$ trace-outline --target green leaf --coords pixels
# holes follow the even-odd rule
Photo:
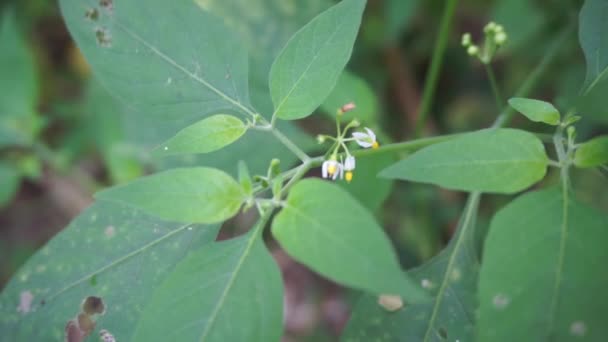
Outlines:
[[[414,302],[426,299],[427,295],[402,272],[390,242],[371,214],[344,190],[333,184],[321,180],[305,179],[296,184],[290,192],[284,207],[275,218],[272,225],[272,233],[282,247],[293,257],[317,272],[337,282],[353,287],[366,290],[376,294],[395,294],[403,296],[406,300]]]
[[[601,166],[608,163],[608,136],[603,136],[597,137],[581,144],[576,150],[574,158],[574,163],[577,167],[586,168]]]
[[[346,120],[349,118],[356,118],[363,124],[376,124],[379,112],[379,106],[377,98],[373,91],[365,80],[345,70],[339,78],[335,87],[328,97],[321,106],[322,110],[331,117],[335,118],[337,110],[344,105],[351,102],[356,104],[356,108],[346,114]]]
[[[322,104],[336,84],[337,80],[351,56],[353,45],[357,35],[366,1],[362,0],[344,0],[318,16],[300,30],[290,39],[273,64],[270,73],[269,83],[271,95],[275,108],[274,115],[281,119],[292,120],[306,117]]]
[[[0,45],[2,49],[0,56],[0,103],[0,146],[28,144],[38,131],[40,123],[35,115],[37,103],[38,87],[34,59],[25,42],[18,31],[14,11],[5,11],[0,24]]]
[[[282,333],[282,281],[278,267],[266,249],[257,228],[243,236],[206,246],[195,252],[179,263],[163,285],[156,291],[137,328],[134,341],[145,341],[170,340],[177,338],[181,341],[279,341]]]
[[[60,0],[61,8],[69,30],[102,84],[132,109],[132,114],[138,117],[139,130],[154,130],[157,143],[165,141],[182,129],[213,113],[247,113],[253,111],[249,105],[247,51],[238,38],[224,26],[221,20],[200,9],[191,1],[175,1],[149,0],[144,7],[139,0],[112,1],[112,6],[103,6],[104,2],[89,1],[85,4],[79,0]],[[93,19],[86,15],[94,10],[98,15]]]
[[[0,161],[0,208],[2,207],[11,201],[19,186],[21,178],[19,173],[17,169],[11,164],[6,162]]]
[[[608,220],[605,214],[591,209],[553,188],[520,196],[497,213],[493,219],[484,249],[483,262],[480,272],[478,324],[478,341],[602,341],[608,334],[605,318],[608,313],[608,277],[605,271],[605,262],[608,258],[608,250],[604,244],[608,239]]]
[[[95,203],[76,218],[71,224],[28,260],[7,285],[0,297],[0,329],[3,339],[10,341],[64,341],[64,331],[67,321],[75,317],[84,298],[91,295],[101,297],[106,305],[106,313],[97,320],[98,329],[108,329],[120,340],[130,341],[136,325],[155,288],[160,285],[175,264],[193,249],[197,249],[214,241],[220,226],[192,225],[163,221],[123,205],[101,201]],[[20,303],[21,294],[29,294],[33,296],[31,303]],[[98,340],[97,330],[91,340]]]
[[[239,119],[231,115],[217,114],[202,120],[178,132],[177,135],[161,145],[157,151],[158,155],[192,154],[201,153],[209,153],[223,148],[239,139],[247,131],[247,126]]]
[[[586,0],[581,9],[579,17],[579,41],[584,53],[587,66],[586,78],[583,87],[584,93],[588,93],[599,81],[603,79],[608,69],[608,22],[606,18],[608,15],[608,3],[604,0]]]
[[[560,115],[558,110],[550,103],[538,100],[522,98],[511,98],[508,102],[510,106],[525,116],[532,121],[537,122],[542,122],[551,125],[558,125],[560,121]]]
[[[396,159],[392,154],[380,154],[376,155],[370,155],[365,157],[357,158],[357,163],[356,168],[353,173],[353,178],[350,183],[344,182],[337,183],[346,190],[358,200],[364,207],[373,212],[378,211],[393,189],[394,181],[376,177],[381,170],[394,163]]]
[[[469,191],[476,191],[502,193],[513,193],[523,190],[542,179],[546,172],[548,161],[542,142],[532,134],[524,131],[512,129],[487,129],[463,135],[454,139],[428,147],[384,170],[380,175],[385,177],[434,184],[450,189]]]
[[[98,192],[95,197],[118,202],[132,206],[163,219],[172,220],[182,222],[215,223],[223,221],[231,217],[237,213],[243,201],[245,196],[241,187],[234,179],[222,171],[216,169],[201,167],[193,168],[173,169],[138,179],[129,183]]]
[[[195,0],[196,3],[204,9],[224,19],[226,24],[234,31],[248,48],[249,53],[251,100],[257,109],[264,113],[272,113],[273,108],[268,88],[269,84],[268,79],[271,65],[293,34],[317,15],[332,5],[332,0],[283,1],[269,0],[227,1],[223,0]]]
[[[479,266],[478,251],[476,246],[475,233],[476,218],[480,196],[480,193],[472,193],[461,217],[457,233],[445,250],[422,266],[409,272],[412,277],[421,283],[423,287],[431,291],[434,298],[431,302],[409,304],[399,311],[389,312],[377,304],[377,298],[367,295],[360,299],[353,312],[343,335],[343,341],[370,341],[380,336],[389,341],[473,341],[474,323],[473,319],[476,308],[476,289]]]
[[[299,159],[272,135],[264,131],[254,130],[250,130],[241,139],[221,150],[206,154],[169,156],[165,158],[155,158],[154,161],[160,169],[169,169],[184,166],[198,166],[202,165],[216,168],[224,170],[236,177],[237,163],[241,160],[245,161],[249,170],[252,175],[266,173],[270,161],[274,158],[280,159],[283,165],[293,165]],[[304,133],[290,122],[280,121],[276,123],[279,129],[299,146],[307,149],[318,148],[318,144],[309,136]]]

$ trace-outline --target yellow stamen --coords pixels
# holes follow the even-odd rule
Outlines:
[[[328,166],[328,171],[329,175],[333,175],[337,170],[337,168],[335,164],[332,164]]]
[[[374,149],[377,149],[379,147],[379,143],[376,141],[374,141],[372,145],[373,150]]]
[[[345,179],[349,184],[352,181],[353,177],[353,173],[351,171],[347,171],[345,174]]]

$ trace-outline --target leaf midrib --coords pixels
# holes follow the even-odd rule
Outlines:
[[[568,211],[568,202],[569,198],[567,182],[562,183],[562,224],[560,230],[560,244],[558,254],[558,258],[556,267],[555,282],[552,294],[549,314],[551,315],[547,329],[546,335],[549,339],[552,335],[553,327],[555,322],[557,306],[559,297],[558,295],[561,290],[562,275],[565,257],[566,242],[567,238],[569,225],[568,222],[569,218]]]
[[[476,208],[480,198],[481,194],[480,192],[472,192],[467,203],[467,208],[461,230],[454,246],[453,252],[450,256],[444,273],[442,282],[436,297],[432,312],[423,341],[425,342],[430,341],[430,337],[436,321],[440,307],[443,301],[443,295],[447,288],[449,276],[452,272],[456,258],[457,253],[465,239],[466,234],[468,231],[473,214],[473,208]]]
[[[90,279],[94,276],[100,274],[121,263],[139,254],[156,245],[166,239],[186,229],[193,225],[190,223],[183,225],[161,237],[123,256],[118,258],[111,262],[86,275],[75,281],[67,285],[53,294],[47,297],[45,301],[48,303],[63,293],[72,288]]]
[[[232,273],[230,278],[223,291],[207,322],[199,340],[201,342],[205,341],[213,326],[220,312],[229,293],[232,288],[237,277],[247,257],[251,252],[252,247],[257,238],[261,236],[258,233],[264,226],[269,215],[265,218],[261,218],[256,227],[250,231],[251,236],[248,238],[247,244]]]
[[[277,106],[273,114],[273,117],[277,115],[287,100],[299,85],[299,84],[317,59],[320,51],[322,51],[325,46],[327,46],[328,42],[332,40],[335,35],[345,24],[346,21],[342,21],[336,28],[336,30],[329,36],[327,40],[325,40],[320,48],[316,50],[315,54],[312,58],[310,62],[305,69],[300,75],[296,81],[288,92]],[[285,48],[289,46],[292,41],[291,38],[286,45]],[[302,31],[308,27],[307,25],[301,29]],[[295,37],[299,32],[294,35]]]
[[[210,90],[218,95],[222,98],[248,114],[252,115],[256,114],[237,100],[234,99],[217,88],[202,78],[188,70],[166,54],[154,45],[143,38],[136,33],[129,29],[115,18],[116,27],[117,26],[134,39],[141,43],[151,51],[170,65],[184,73],[188,77],[192,79],[206,87]]]

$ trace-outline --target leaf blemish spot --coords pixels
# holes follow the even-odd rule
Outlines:
[[[581,321],[576,321],[572,323],[570,327],[570,331],[571,335],[579,337],[583,337],[586,334],[587,328],[585,323]]]
[[[104,234],[106,238],[112,238],[116,233],[116,228],[115,230],[114,226],[110,225],[111,226],[107,226],[104,231]]]
[[[462,274],[460,270],[461,269],[455,268],[451,273],[450,277],[453,282],[457,282],[462,278]]]
[[[493,297],[493,303],[494,307],[500,310],[504,309],[505,308],[509,305],[510,301],[509,297],[503,294],[498,294]]]
[[[434,285],[433,284],[430,280],[425,278],[421,280],[421,286],[425,289],[432,289]]]
[[[102,47],[107,48],[111,47],[111,44],[112,40],[110,32],[106,29],[105,28],[97,27],[95,30],[95,34],[97,41],[98,44]]]
[[[169,77],[166,82],[166,84],[167,86],[172,84],[173,81],[171,77]]]
[[[31,306],[34,297],[30,290],[26,290],[28,291],[22,291],[20,294],[19,300],[19,304],[17,307],[17,312],[21,313],[25,315],[31,311]]]
[[[90,20],[93,21],[97,21],[99,18],[99,11],[95,8],[90,8],[92,9],[88,9],[85,13],[85,17]]]
[[[106,342],[116,342],[116,340],[114,336],[107,330],[105,329],[101,329],[103,330],[100,330],[99,334],[101,341]]]

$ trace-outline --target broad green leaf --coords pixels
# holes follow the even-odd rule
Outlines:
[[[424,303],[416,303],[405,305],[403,309],[396,312],[389,312],[379,305],[376,297],[365,295],[358,302],[353,312],[343,335],[343,341],[371,341],[380,336],[389,341],[473,341],[474,323],[473,317],[476,309],[476,290],[479,265],[478,251],[476,246],[475,229],[477,212],[480,194],[474,192],[470,197],[460,220],[458,231],[446,249],[422,266],[408,273],[433,294],[434,300]]]
[[[202,120],[181,130],[177,135],[162,144],[157,151],[159,155],[187,154],[206,153],[212,152],[221,149],[237,140],[246,132],[247,128],[243,121],[231,115],[217,114]]]
[[[269,85],[272,99],[275,107],[274,114],[281,119],[292,120],[308,116],[319,106],[331,92],[351,55],[354,42],[357,36],[366,0],[344,0],[318,16],[300,30],[290,39],[273,64],[269,75]]]
[[[608,15],[608,3],[604,0],[586,0],[581,9],[579,17],[579,41],[584,53],[587,66],[587,71],[583,89],[585,93],[589,92],[599,81],[603,79],[608,69],[608,21],[605,20]]]
[[[268,79],[271,66],[283,47],[295,32],[324,10],[332,6],[333,0],[280,1],[269,0],[227,1],[223,0],[195,0],[196,3],[204,9],[224,19],[226,24],[236,33],[248,48],[249,53],[251,100],[256,107],[264,113],[272,113],[272,104],[270,99]],[[263,96],[254,96],[258,93]]]
[[[577,149],[575,153],[574,162],[575,165],[582,168],[596,167],[604,164],[608,164],[608,136],[600,136],[581,144]]]
[[[392,154],[379,154],[377,155],[370,155],[365,157],[357,158],[356,163],[356,168],[353,173],[353,178],[350,183],[344,182],[338,182],[342,187],[350,193],[365,207],[371,211],[374,212],[381,208],[383,203],[390,194],[393,189],[393,181],[376,177],[381,170],[394,163],[396,159]]]
[[[364,124],[376,124],[379,112],[379,106],[377,98],[370,86],[361,78],[345,70],[339,78],[335,87],[329,96],[321,106],[321,109],[327,114],[333,118],[335,118],[337,110],[344,105],[348,103],[355,103],[356,108],[346,114],[346,120],[350,118],[355,118]]]
[[[538,100],[523,98],[511,98],[508,102],[510,106],[525,116],[532,121],[537,122],[542,122],[551,125],[558,125],[560,121],[560,115],[558,110],[550,103]]]
[[[608,334],[605,318],[608,312],[608,276],[605,270],[608,253],[605,243],[608,239],[608,222],[606,214],[593,210],[553,188],[520,196],[497,213],[493,219],[484,249],[483,262],[480,272],[478,324],[477,329],[478,341],[603,341]]]
[[[293,257],[317,272],[337,282],[377,294],[395,294],[403,296],[409,303],[426,299],[427,295],[402,272],[390,242],[371,214],[345,191],[336,185],[321,180],[307,179],[299,182],[291,190],[284,207],[275,218],[272,225],[272,233],[282,247]]]
[[[262,237],[256,229],[243,236],[204,247],[189,256],[179,263],[163,285],[158,289],[147,307],[137,328],[134,341],[178,340],[183,341],[279,341],[282,333],[282,282],[278,267],[265,248]]]
[[[548,159],[542,142],[532,134],[524,131],[512,129],[486,129],[461,136],[446,142],[436,144],[419,151],[411,156],[384,170],[380,175],[389,178],[435,184],[450,189],[469,191],[477,191],[501,193],[513,193],[523,190],[542,179],[545,175],[548,163]]]
[[[101,201],[95,203],[75,219],[72,223],[31,258],[15,275],[0,295],[0,330],[4,341],[63,341],[65,324],[76,315],[84,298],[91,295],[101,297],[106,305],[106,313],[98,318],[96,330],[89,341],[98,341],[98,329],[108,329],[120,341],[130,341],[136,325],[155,288],[160,285],[175,264],[193,249],[198,249],[214,240],[220,226],[192,225],[162,221],[127,206]],[[22,296],[27,296],[32,295],[32,302],[20,301]]]
[[[40,123],[35,116],[36,111],[38,86],[36,77],[34,59],[25,42],[19,32],[13,11],[5,11],[0,24],[0,46],[2,46],[2,53],[0,53],[0,97],[0,146],[11,145],[20,145],[29,143],[38,130]]]
[[[191,1],[176,1],[150,0],[143,6],[140,0],[131,0],[107,2],[71,0],[60,0],[61,8],[69,30],[101,83],[130,107],[139,120],[139,129],[156,131],[157,143],[165,141],[183,128],[213,113],[245,113],[252,110],[249,104],[247,68],[247,51],[238,38],[224,26],[221,20],[202,10]],[[103,6],[110,2],[111,6]]]
[[[384,2],[384,15],[386,22],[386,36],[388,40],[397,40],[409,23],[418,8],[420,1],[418,0],[389,0]]]
[[[6,162],[0,161],[0,208],[2,207],[11,201],[19,186],[21,178],[19,173],[17,169],[11,164]]]
[[[273,136],[273,135],[263,131],[255,130],[249,130],[247,134],[233,144],[221,150],[206,154],[194,155],[169,156],[165,158],[155,158],[156,165],[161,169],[170,169],[179,166],[195,166],[202,165],[222,169],[236,177],[237,169],[237,163],[241,160],[245,161],[252,175],[253,174],[264,174],[266,171],[270,162],[274,158],[280,158],[282,165],[292,165],[299,159]],[[289,122],[281,122],[276,123],[283,134],[289,137],[300,146],[306,149],[318,148],[318,144],[310,136],[306,135],[294,125]]]
[[[138,179],[129,183],[111,188],[97,193],[96,198],[118,202],[135,207],[160,218],[182,222],[213,223],[224,221],[237,213],[245,197],[241,187],[232,177],[220,170],[202,167],[186,168],[169,170]]]

